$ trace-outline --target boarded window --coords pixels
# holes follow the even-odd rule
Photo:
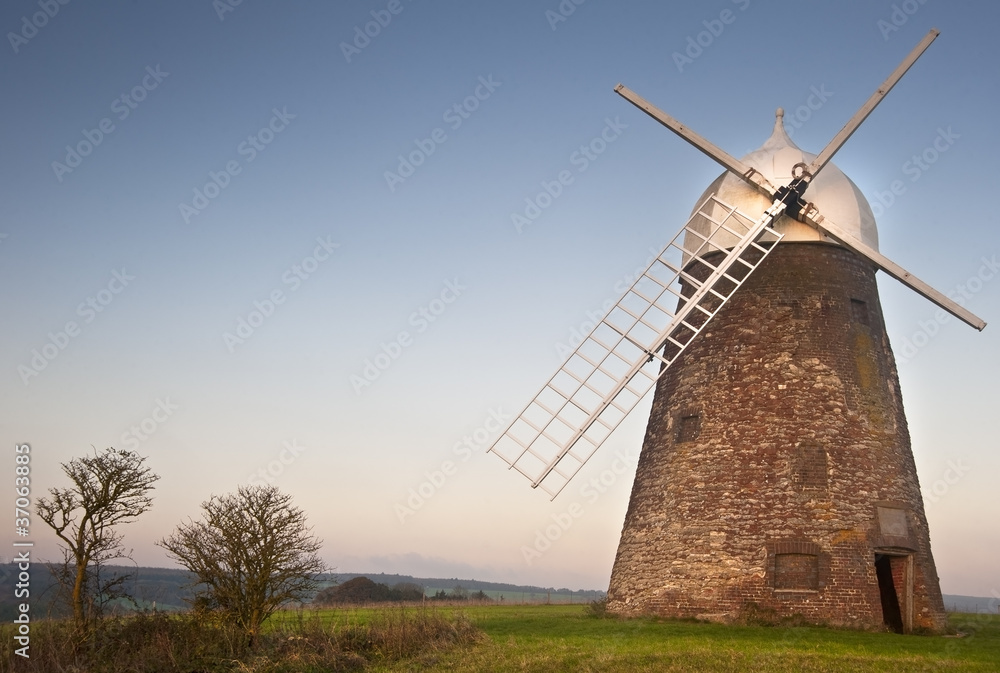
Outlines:
[[[898,537],[908,537],[909,533],[907,519],[907,514],[905,510],[897,508],[878,506],[877,511],[881,534],[885,536]]]
[[[869,326],[870,322],[868,307],[866,302],[858,299],[850,299],[851,317],[853,323]]]
[[[806,554],[788,553],[790,554],[776,554],[775,559],[774,588],[778,590],[818,590],[819,580],[818,555]]]
[[[700,414],[690,414],[681,416],[678,429],[677,438],[677,442],[687,442],[694,441],[698,437],[700,430]]]
[[[796,448],[793,470],[793,481],[801,490],[820,489],[826,489],[828,485],[828,456],[826,450],[817,444],[804,443]]]

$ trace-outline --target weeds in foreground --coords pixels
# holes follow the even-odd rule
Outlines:
[[[295,673],[362,670],[372,664],[430,655],[482,639],[480,632],[461,616],[446,617],[432,611],[386,610],[358,623],[325,623],[314,615],[302,614],[263,634],[251,649],[243,632],[218,621],[191,614],[171,615],[153,613],[101,620],[84,647],[75,649],[70,639],[73,627],[69,621],[45,621],[32,624],[30,660],[14,655],[11,637],[0,629],[0,663],[0,669],[29,673],[83,673],[209,673],[235,671],[241,673]]]
[[[608,601],[607,597],[603,597],[603,598],[590,601],[586,608],[586,612],[587,616],[598,618],[603,618],[613,616],[608,611]]]
[[[745,603],[734,623],[749,626],[786,627],[827,626],[824,622],[809,621],[802,614],[780,615],[774,608],[762,606],[754,602]]]

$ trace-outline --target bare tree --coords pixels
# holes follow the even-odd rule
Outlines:
[[[272,486],[241,486],[236,493],[213,497],[202,504],[204,519],[179,525],[170,536],[156,543],[197,577],[195,606],[218,611],[246,632],[251,643],[255,643],[263,622],[282,604],[303,600],[317,588],[316,576],[326,570],[326,565],[317,554],[323,543],[311,535],[304,512],[291,504],[291,497]]]
[[[102,584],[93,574],[94,569],[110,559],[130,558],[122,543],[122,535],[115,527],[132,521],[151,507],[153,484],[159,477],[144,465],[146,458],[131,451],[109,448],[104,451],[63,463],[62,468],[73,484],[68,488],[50,488],[48,498],[40,498],[36,506],[39,517],[52,528],[60,540],[64,557],[62,565],[54,568],[55,577],[66,587],[76,626],[82,631],[102,604],[102,596],[91,594],[122,588],[121,579]]]

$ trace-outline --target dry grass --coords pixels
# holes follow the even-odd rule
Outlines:
[[[63,621],[41,621],[32,625],[30,660],[15,656],[12,634],[6,627],[0,631],[0,670],[32,673],[210,673],[229,671],[244,673],[301,673],[360,670],[405,658],[434,655],[464,643],[476,642],[480,633],[463,618],[428,610],[372,610],[364,621],[346,622],[325,620],[313,613],[284,619],[266,631],[252,648],[242,633],[214,619],[189,615],[150,614],[103,620],[85,645],[74,647],[71,623]]]

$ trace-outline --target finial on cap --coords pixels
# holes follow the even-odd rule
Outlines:
[[[777,107],[775,114],[774,133],[784,137],[786,140],[786,144],[791,140],[787,138],[787,134],[784,127],[783,117],[784,117],[784,107]]]

